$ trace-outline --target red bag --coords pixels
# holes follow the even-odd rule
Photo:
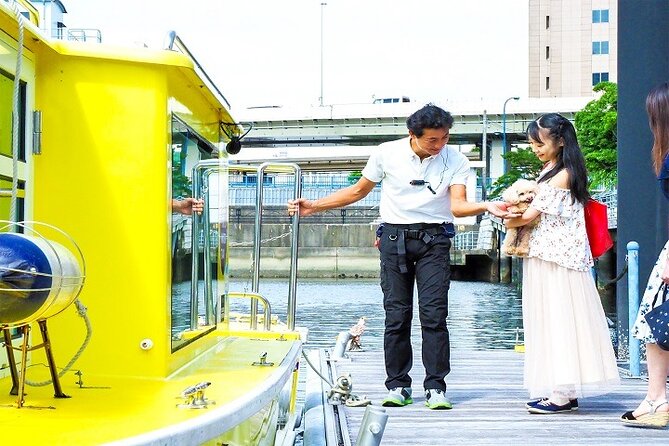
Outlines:
[[[600,202],[590,199],[584,207],[585,222],[586,230],[593,258],[597,258],[601,256],[613,246],[613,242],[608,229],[608,223],[607,206]]]

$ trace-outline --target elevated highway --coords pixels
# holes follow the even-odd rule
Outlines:
[[[407,136],[406,118],[424,104],[411,102],[390,104],[347,104],[297,109],[278,107],[249,109],[236,112],[239,120],[251,124],[253,128],[244,139],[242,152],[230,158],[240,162],[267,160],[296,162],[306,170],[331,170],[335,169],[358,170],[364,165],[372,148],[381,143]],[[474,162],[473,167],[486,168],[488,176],[495,177],[501,174],[502,135],[505,127],[508,147],[526,144],[525,130],[530,122],[547,112],[559,112],[571,120],[592,98],[538,98],[510,101],[507,105],[505,116],[502,112],[503,101],[487,102],[458,102],[438,104],[452,113],[454,120],[449,145],[457,146]],[[485,144],[487,150],[481,150]]]

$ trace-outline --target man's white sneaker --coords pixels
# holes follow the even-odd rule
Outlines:
[[[414,402],[411,397],[412,392],[411,388],[398,387],[390,390],[387,396],[382,400],[382,406],[389,407],[398,407],[405,406]]]
[[[426,404],[430,409],[437,410],[452,409],[452,404],[446,397],[443,390],[437,389],[426,389],[425,393],[426,399]]]

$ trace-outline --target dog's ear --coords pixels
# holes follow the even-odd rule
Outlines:
[[[502,197],[503,201],[504,201],[511,204],[517,204],[519,201],[518,194],[516,189],[513,184],[512,186],[507,189],[502,193]]]

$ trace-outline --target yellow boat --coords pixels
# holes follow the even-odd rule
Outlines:
[[[23,220],[22,231],[42,239],[39,221],[64,231],[50,231],[46,238],[74,253],[84,284],[77,299],[82,305],[70,305],[47,316],[15,318],[2,305],[23,297],[0,292],[0,323],[6,342],[0,353],[0,444],[51,445],[227,445],[292,444],[291,433],[300,416],[296,403],[298,364],[302,348],[301,334],[294,327],[294,281],[291,286],[293,303],[285,325],[273,318],[268,305],[263,316],[256,314],[258,302],[266,303],[257,293],[236,293],[228,289],[226,273],[227,213],[227,144],[243,132],[229,112],[231,107],[178,37],[173,33],[167,49],[129,48],[55,40],[42,35],[37,25],[39,13],[28,1],[0,2],[0,218],[11,221],[12,209]],[[173,204],[189,194],[191,183],[206,201],[204,216],[189,217],[173,212]],[[229,313],[229,300],[238,297],[251,298],[251,319],[233,321]],[[11,136],[12,112],[18,116],[18,139]],[[12,94],[16,72],[20,80],[17,98]],[[262,166],[269,171],[286,167]],[[10,223],[3,231],[16,230]]]

